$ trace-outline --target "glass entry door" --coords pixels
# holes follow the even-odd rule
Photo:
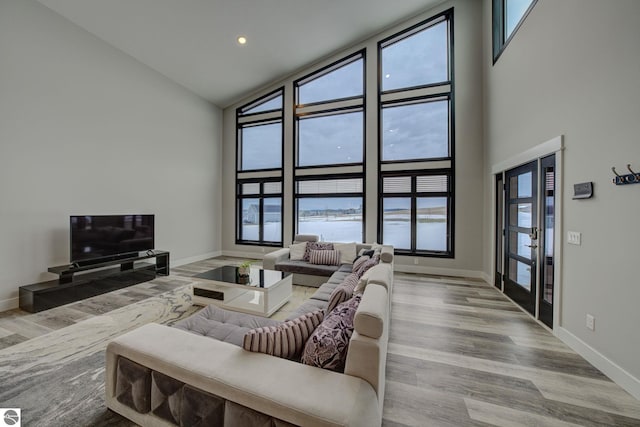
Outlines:
[[[541,211],[542,216],[540,238],[540,268],[539,319],[552,329],[553,327],[554,269],[555,259],[554,243],[555,231],[555,212],[556,208],[555,193],[555,155],[551,155],[540,160],[541,180],[541,201],[543,209]]]
[[[537,160],[506,172],[505,177],[506,184],[505,199],[505,233],[504,292],[511,298],[536,317],[536,286],[538,235],[538,212],[537,201],[538,197]]]

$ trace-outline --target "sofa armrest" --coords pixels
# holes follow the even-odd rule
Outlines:
[[[123,414],[135,421],[145,420],[144,416],[123,405],[115,398],[117,361],[120,356],[206,392],[296,425],[339,426],[379,426],[381,422],[381,413],[376,392],[368,382],[358,377],[338,373],[259,353],[248,352],[237,346],[158,324],[147,324],[115,339],[107,346],[106,359],[105,387],[107,407]]]
[[[288,260],[290,256],[290,248],[283,248],[269,253],[264,256],[263,261],[263,268],[270,270],[275,270],[276,263]]]

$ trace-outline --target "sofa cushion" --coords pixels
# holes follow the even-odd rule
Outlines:
[[[356,245],[355,241],[350,243],[334,243],[334,249],[340,251],[340,263],[343,264],[348,263],[348,264],[352,263],[357,254],[356,249]]]
[[[289,259],[292,260],[303,260],[306,250],[307,242],[302,242],[300,243],[295,243],[291,244],[289,248],[290,250],[290,254]]]
[[[307,313],[312,312],[319,309],[323,310],[327,307],[327,303],[328,302],[314,299],[309,299],[302,304],[297,308],[295,310],[292,314],[288,316],[285,320],[290,320],[298,317]]]
[[[173,326],[191,333],[212,338],[242,347],[245,333],[251,329],[268,326],[277,326],[283,322],[279,321],[257,316],[225,310],[214,305],[209,305],[203,309],[198,313],[176,323]]]
[[[305,364],[341,372],[345,371],[344,370],[349,341],[353,333],[354,325],[354,317],[362,296],[358,295],[340,304],[326,316],[324,321],[318,326],[307,342],[304,349],[301,361]]]
[[[341,282],[337,283],[326,283],[321,286],[311,297],[311,299],[322,301],[326,304],[328,302],[331,295],[335,288],[339,286]]]
[[[340,252],[336,250],[310,250],[309,262],[312,264],[321,265],[333,265],[340,266]]]
[[[304,347],[305,342],[318,325],[322,322],[324,315],[324,310],[317,310],[285,322],[277,326],[269,326],[248,330],[244,336],[243,347],[245,350],[267,354],[278,357],[293,359],[300,355]]]
[[[308,242],[315,242],[319,241],[319,236],[317,235],[303,234],[298,234],[294,236],[294,239],[293,243]]]
[[[305,261],[294,261],[288,260],[286,261],[278,262],[275,266],[275,270],[293,273],[305,274],[330,277],[340,266],[315,265]]]
[[[340,284],[348,275],[352,273],[352,268],[351,264],[342,264],[338,270],[334,273],[331,276],[327,281],[327,283],[338,284]]]
[[[360,334],[374,339],[378,339],[382,336],[384,329],[384,321],[388,308],[388,293],[384,286],[373,284],[367,289],[367,297],[361,301],[354,319],[354,329]]]
[[[337,305],[349,299],[353,296],[354,289],[358,283],[358,277],[356,273],[353,273],[346,277],[344,281],[333,290],[329,298],[327,308],[327,312],[331,312]]]
[[[306,248],[304,258],[305,261],[309,261],[311,252],[313,250],[334,250],[333,245],[332,243],[324,242],[308,242],[306,246]]]

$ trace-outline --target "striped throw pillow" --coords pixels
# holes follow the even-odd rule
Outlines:
[[[362,255],[364,256],[359,256],[353,263],[352,268],[352,272],[356,272],[361,268],[364,263],[370,259],[370,257],[368,256]]]
[[[324,318],[324,314],[323,310],[317,310],[275,326],[270,326],[251,329],[245,333],[243,341],[243,348],[248,351],[257,352],[288,359],[295,359],[300,355],[308,338]]]
[[[308,242],[306,246],[305,253],[303,257],[304,261],[310,261],[310,255],[312,250],[333,250],[334,248],[332,243],[322,242]]]
[[[370,268],[378,264],[380,259],[379,257],[375,256],[374,256],[362,264],[355,272],[358,276],[359,278]]]
[[[311,264],[322,265],[340,265],[340,252],[337,250],[311,250],[310,253],[309,261]]]
[[[341,303],[350,299],[353,295],[355,289],[359,281],[359,278],[356,273],[351,273],[334,289],[329,298],[328,305],[325,313],[330,313],[333,309]]]

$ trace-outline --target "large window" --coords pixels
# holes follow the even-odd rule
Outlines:
[[[364,202],[363,180],[364,172],[365,108],[364,101],[365,83],[364,70],[365,60],[363,50],[324,67],[294,82],[295,102],[296,151],[294,177],[295,183],[295,218],[294,233],[317,234],[325,240],[349,242],[353,241],[362,242],[364,238],[363,206]]]
[[[429,20],[379,42],[380,72],[379,76],[380,136],[379,189],[379,238],[383,243],[394,245],[398,253],[427,256],[453,257],[453,185],[454,145],[452,105],[453,101],[452,42],[452,11],[448,11]]]
[[[538,0],[493,0],[492,10],[493,16],[493,59],[495,63],[500,55],[537,1]]]
[[[283,89],[278,89],[236,110],[237,136],[237,153],[236,192],[237,201],[236,212],[236,243],[278,246],[282,244],[282,220],[283,210],[282,206],[283,144]]]
[[[363,179],[359,177],[348,177],[344,176],[332,178],[314,176],[300,179],[296,182],[296,204],[297,232],[303,234],[313,234],[320,235],[323,240],[342,242],[362,242],[364,229],[363,214]]]
[[[382,241],[386,244],[393,245],[398,253],[411,253],[436,256],[446,256],[451,245],[452,235],[451,219],[452,215],[452,201],[451,181],[447,171],[441,174],[433,170],[430,175],[425,175],[421,172],[410,174],[389,173],[382,176],[381,183],[382,190],[380,200],[381,209]]]

